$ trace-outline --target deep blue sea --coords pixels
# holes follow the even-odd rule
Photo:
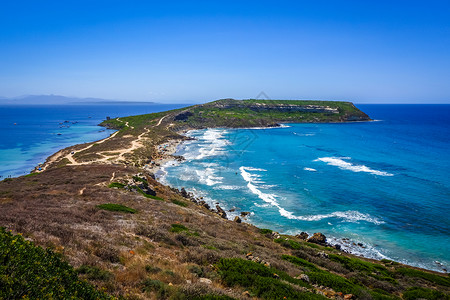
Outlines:
[[[161,104],[93,104],[91,105],[66,105],[52,106],[48,105],[36,106],[0,106],[0,179],[10,176],[15,177],[29,173],[38,163],[43,163],[48,156],[63,148],[76,144],[90,142],[105,138],[113,132],[97,125],[108,116],[112,118],[157,112],[183,107],[188,105],[178,104],[165,105]]]
[[[165,182],[177,187],[184,187],[214,204],[218,202],[225,209],[237,209],[228,215],[232,217],[242,211],[252,212],[247,221],[261,227],[289,234],[323,232],[331,243],[337,243],[350,252],[378,259],[387,258],[412,265],[440,271],[449,270],[450,222],[450,105],[357,105],[377,121],[369,122],[337,124],[286,124],[284,128],[264,129],[213,129],[192,131],[187,134],[198,139],[184,143],[179,148],[178,154],[185,156],[186,161],[181,163],[171,162],[166,165],[160,175]]]

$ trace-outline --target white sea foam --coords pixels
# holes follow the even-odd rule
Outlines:
[[[313,172],[317,172],[317,170],[313,168],[310,168],[306,167],[302,170]]]
[[[328,218],[336,218],[341,219],[347,222],[353,222],[364,221],[376,224],[378,225],[384,223],[376,218],[372,217],[368,214],[364,214],[357,211],[337,211],[332,213],[326,214],[313,215],[305,216],[295,216],[292,212],[288,211],[280,205],[275,194],[265,193],[260,190],[257,185],[255,181],[256,174],[249,173],[248,171],[253,170],[266,170],[261,169],[257,169],[249,167],[241,166],[240,169],[241,175],[246,182],[249,190],[259,198],[268,204],[277,208],[281,216],[291,220],[312,221],[319,221]]]
[[[272,127],[247,127],[241,128],[239,129],[243,129],[260,130],[274,129],[281,128],[290,128],[291,126],[283,124],[280,124],[280,126]]]
[[[315,134],[313,133],[301,133],[293,132],[294,135],[301,136],[315,136]]]
[[[351,159],[348,157],[322,157],[317,159],[313,161],[321,161],[326,163],[329,165],[336,166],[344,170],[349,170],[355,172],[363,172],[370,173],[375,175],[384,176],[395,176],[392,174],[387,172],[371,169],[368,167],[364,165],[355,165],[349,162],[345,161],[346,160]]]
[[[215,190],[240,190],[244,188],[240,186],[226,185],[219,185],[221,186],[216,186],[212,188]]]
[[[196,131],[190,132],[190,136],[196,137],[196,141],[190,145],[185,146],[186,154],[185,152],[184,156],[187,160],[198,160],[210,157],[224,154],[224,147],[229,144],[229,141],[224,138],[224,135],[229,132],[223,129],[209,129],[200,132]]]
[[[212,168],[207,168],[203,170],[195,170],[195,172],[198,177],[198,181],[209,186],[212,186],[216,184],[222,183],[223,177],[216,176],[215,172],[216,170]]]
[[[345,221],[354,223],[360,221],[364,221],[376,224],[377,225],[383,224],[385,222],[378,219],[367,214],[362,213],[357,211],[337,211],[332,213],[306,216],[294,217],[297,219],[307,221],[319,221],[323,219],[330,218],[337,218],[345,220]]]

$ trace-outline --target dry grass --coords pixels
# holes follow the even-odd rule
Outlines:
[[[243,223],[239,224],[222,219],[208,210],[192,203],[187,208],[174,204],[172,200],[190,202],[174,190],[166,187],[147,176],[148,183],[164,201],[149,199],[136,192],[107,187],[113,174],[116,181],[125,183],[140,171],[132,167],[106,165],[68,166],[48,170],[37,176],[17,178],[7,182],[0,182],[0,226],[21,233],[40,245],[53,248],[64,255],[75,268],[83,265],[96,267],[113,275],[107,279],[90,279],[93,283],[113,294],[136,298],[157,298],[157,291],[142,291],[145,280],[158,280],[167,287],[169,292],[184,291],[193,295],[205,293],[226,294],[239,299],[243,291],[224,287],[217,272],[213,266],[220,258],[245,257],[249,252],[292,276],[298,276],[301,271],[299,267],[282,259],[281,254],[289,254],[302,258],[334,273],[392,293],[397,293],[409,286],[406,278],[396,285],[346,270],[341,264],[316,255],[324,247],[312,248],[302,242],[302,249],[293,251],[282,246],[260,232],[259,228]],[[115,203],[134,208],[139,212],[133,214],[101,210],[96,206],[105,203]],[[199,284],[199,277],[207,277],[213,281],[212,286]],[[179,224],[187,229],[180,232],[171,232],[172,224]]]

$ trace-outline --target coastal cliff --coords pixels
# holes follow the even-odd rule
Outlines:
[[[25,296],[32,298],[59,298],[76,293],[84,298],[123,297],[127,299],[412,299],[449,299],[450,281],[447,275],[409,267],[389,260],[377,261],[354,256],[340,250],[338,246],[329,244],[323,234],[310,232],[291,236],[256,227],[246,222],[247,211],[239,212],[240,216],[231,221],[226,218],[227,213],[220,206],[212,208],[207,203],[182,189],[178,190],[164,185],[156,180],[154,174],[165,159],[183,159],[172,156],[175,146],[187,138],[180,134],[183,130],[210,127],[232,127],[275,126],[284,122],[338,122],[371,120],[349,102],[232,100],[227,99],[166,112],[107,120],[102,124],[119,130],[111,136],[101,141],[67,148],[51,156],[40,172],[0,182],[0,226],[7,230],[0,232],[0,259],[5,267],[1,270],[0,298],[19,298]],[[19,249],[34,249],[32,243],[53,250],[29,255]],[[61,260],[67,260],[71,266],[62,264]]]

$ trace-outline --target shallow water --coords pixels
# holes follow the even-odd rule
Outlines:
[[[242,211],[251,211],[248,221],[258,226],[270,228],[284,233],[323,232],[332,243],[338,243],[351,252],[378,259],[387,258],[413,265],[440,271],[450,265],[447,248],[450,243],[449,201],[450,197],[450,122],[448,118],[450,105],[359,105],[361,109],[378,121],[373,122],[334,124],[286,124],[290,127],[269,129],[210,129],[189,132],[197,140],[184,143],[177,154],[185,156],[187,160],[181,164],[171,162],[164,167],[162,179],[171,185],[186,188],[213,203],[218,202],[227,209],[236,208],[236,212],[228,214],[232,217]],[[351,238],[348,243],[342,238]]]
[[[48,105],[38,106],[0,106],[0,179],[11,176],[15,177],[29,173],[38,164],[44,162],[47,157],[59,150],[72,145],[100,140],[107,137],[113,132],[97,125],[108,116],[112,118],[163,111],[182,107],[187,105],[179,104],[166,105],[156,104],[129,104],[103,105],[97,104],[95,105],[68,105],[52,106]]]

